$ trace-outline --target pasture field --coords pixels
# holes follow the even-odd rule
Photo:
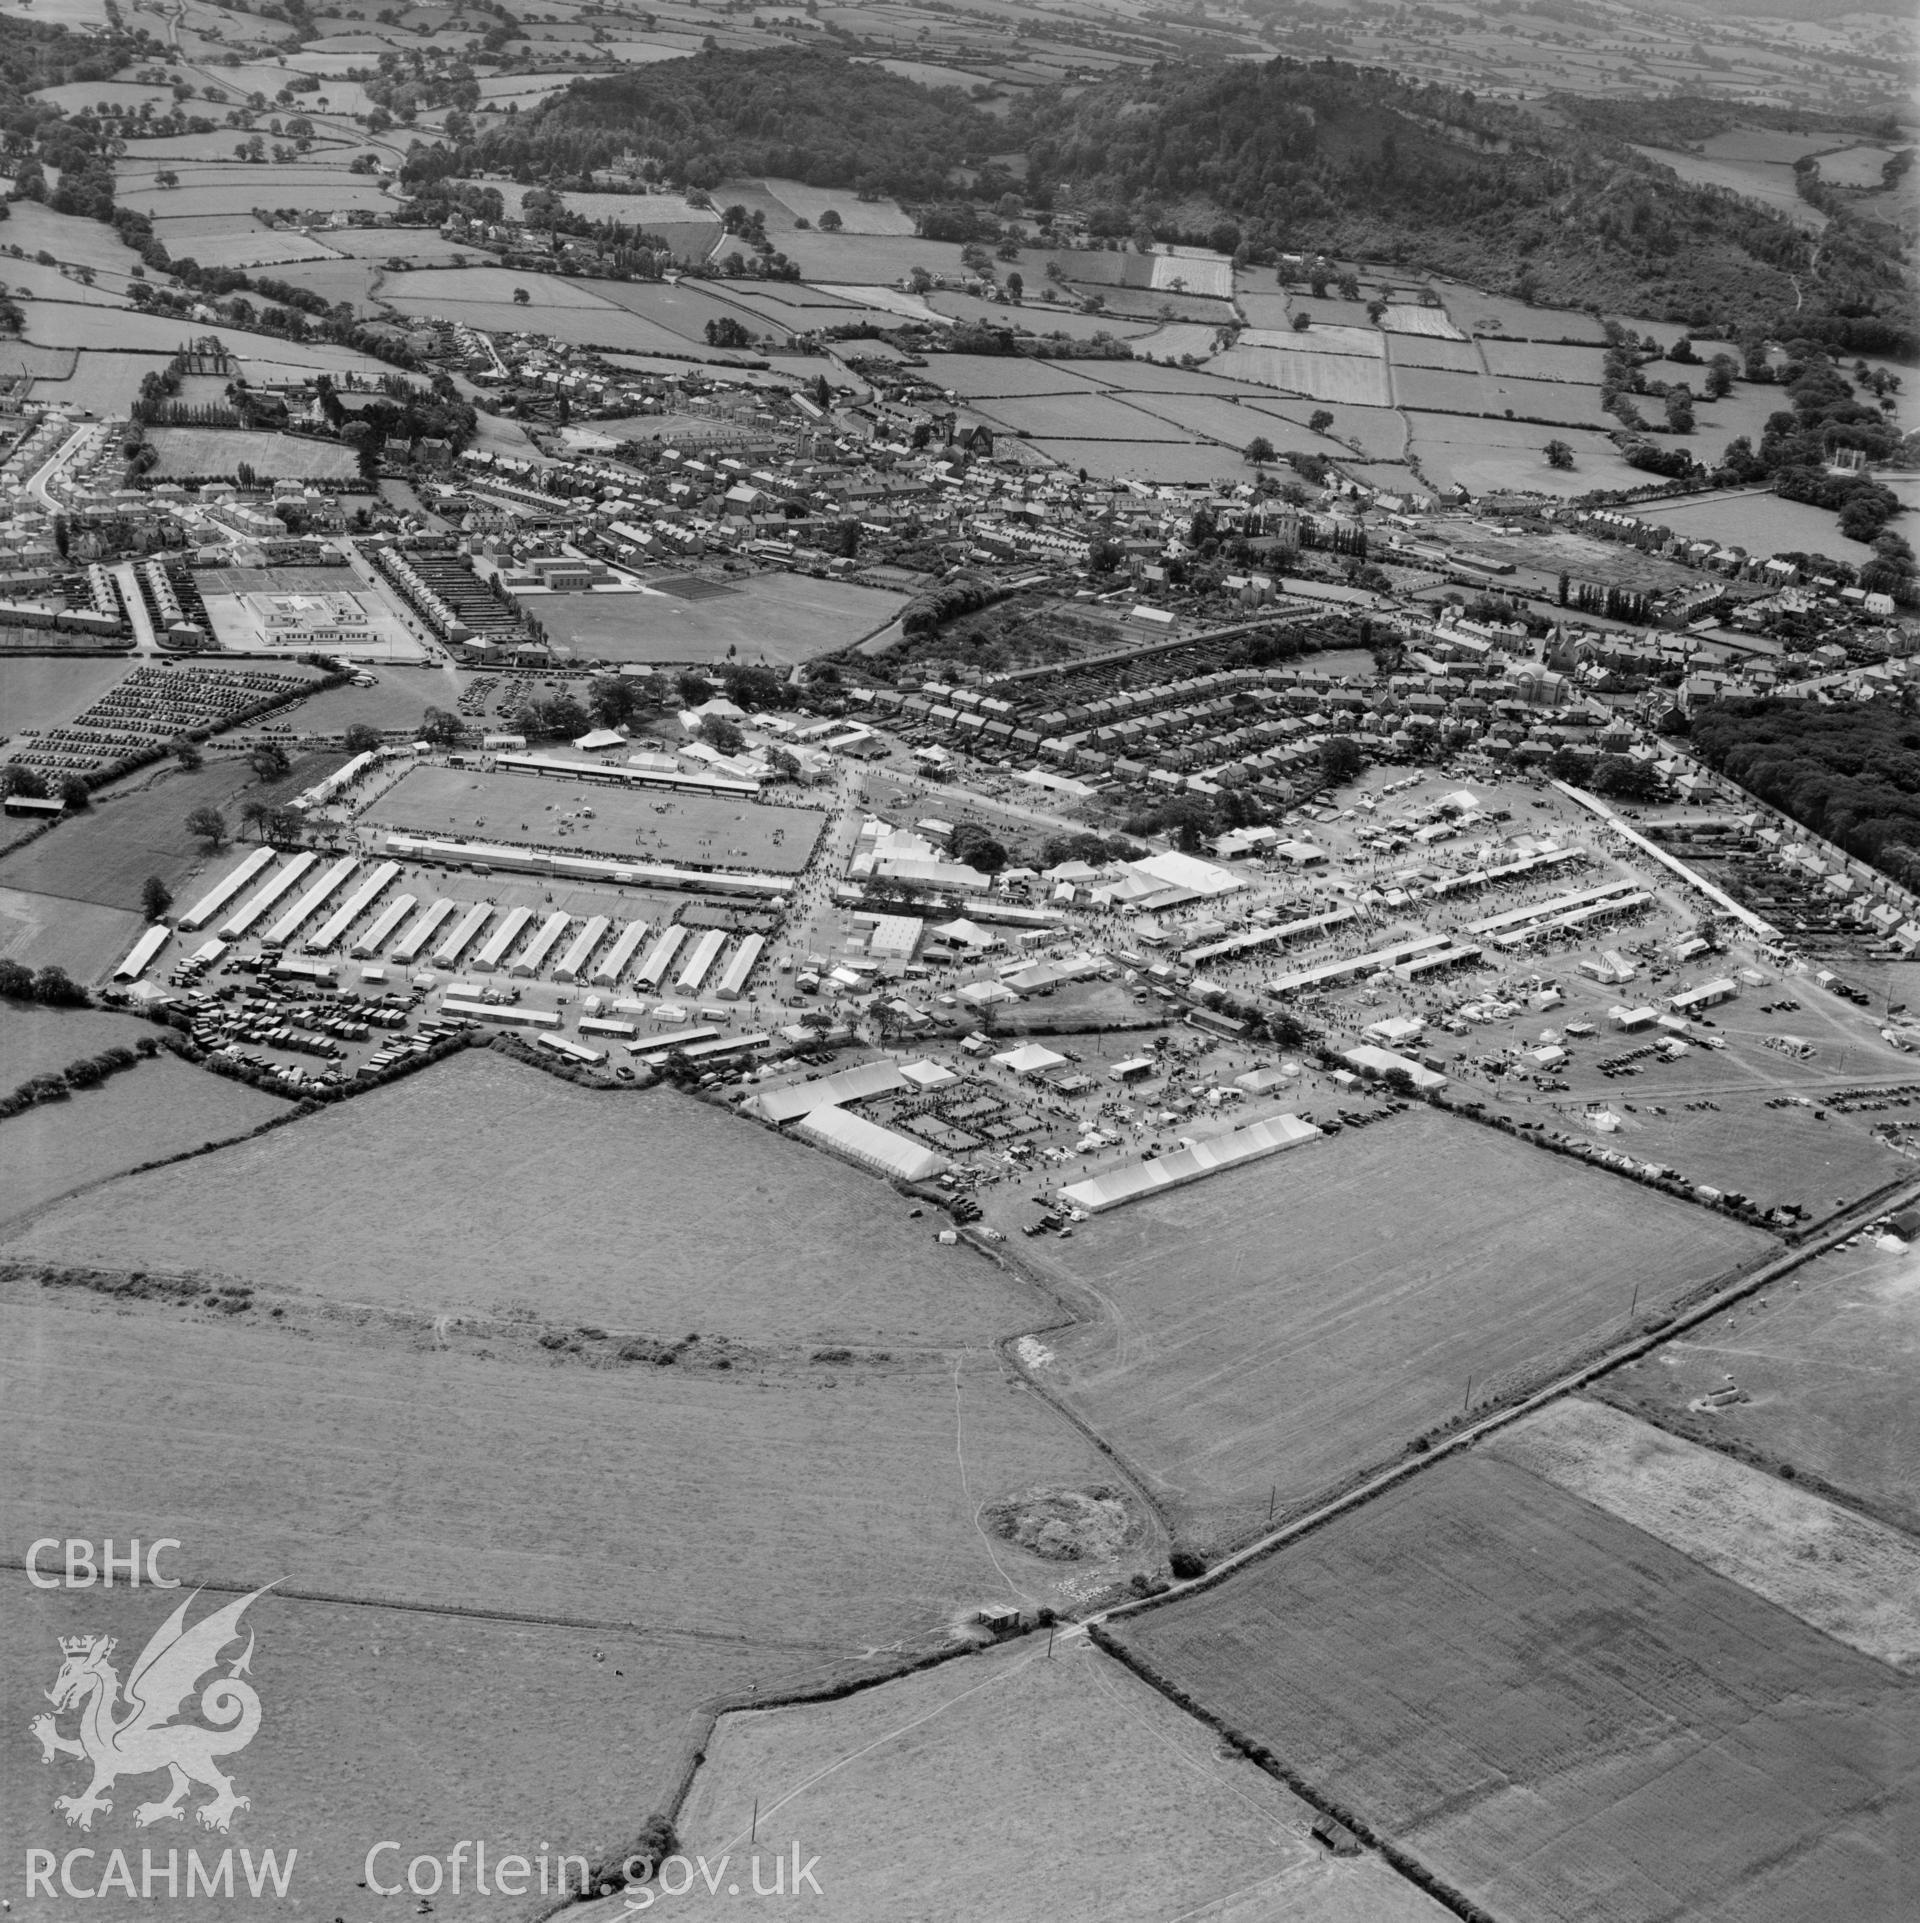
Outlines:
[[[701,285],[684,282],[674,286],[656,282],[604,282],[606,303],[660,326],[689,342],[704,345],[706,324],[725,318],[740,319],[743,305],[707,292]],[[778,323],[763,315],[763,323],[788,330],[806,323],[784,316]]]
[[[0,954],[35,969],[47,966],[60,966],[77,981],[90,984],[115,965],[129,952],[144,923],[139,913],[31,893],[0,883]]]
[[[958,243],[932,241],[917,236],[871,235],[853,233],[823,234],[816,229],[808,231],[780,230],[780,222],[770,217],[769,236],[779,233],[775,244],[800,266],[802,277],[809,282],[860,284],[898,284],[917,265],[932,273],[958,279],[966,273]]]
[[[484,331],[542,334],[576,345],[640,353],[648,352],[724,360],[725,356],[695,349],[687,336],[607,303],[537,307],[502,301],[431,299],[415,294],[395,294],[392,276],[379,296],[380,304],[400,314],[419,318],[438,317]],[[531,288],[536,277],[529,275],[519,283]]]
[[[395,304],[415,308],[439,303],[463,306],[479,303],[512,304],[515,289],[522,289],[529,295],[522,318],[530,328],[545,319],[545,310],[556,308],[604,308],[617,304],[583,284],[552,274],[521,274],[503,268],[479,266],[426,268],[390,275],[385,294]],[[630,291],[624,284],[608,282],[604,286]]]
[[[892,201],[867,201],[845,190],[815,187],[791,180],[776,177],[760,183],[764,191],[776,199],[793,216],[807,219],[816,229],[822,213],[831,209],[840,215],[844,232],[860,235],[912,236],[915,230],[913,218]],[[957,75],[948,84],[960,84]]]
[[[1182,438],[1180,429],[1144,408],[1135,408],[1114,397],[1082,394],[1060,396],[1035,396],[976,402],[972,410],[997,427],[1041,438],[1133,441]]]
[[[33,303],[26,310],[27,337],[47,347],[158,353],[170,360],[180,346],[179,323],[171,317],[117,309]],[[199,335],[219,337],[244,370],[254,369],[253,379],[283,379],[276,369],[295,368],[305,372],[383,372],[383,364],[351,349],[322,342],[293,342],[194,322]]]
[[[1509,410],[1520,420],[1614,430],[1620,423],[1602,408],[1598,386],[1545,379],[1494,377],[1483,391],[1490,393],[1488,412],[1498,413]]]
[[[1410,409],[1404,414],[1411,436],[1409,450],[1432,486],[1457,481],[1475,494],[1511,489],[1575,496],[1597,489],[1622,489],[1640,485],[1644,477],[1627,463],[1604,433],[1573,427],[1547,427],[1534,423],[1428,413]],[[1542,449],[1551,438],[1564,439],[1577,455],[1575,468],[1557,471],[1547,464]]]
[[[1276,1499],[1298,1506],[1396,1452],[1469,1399],[1480,1402],[1541,1378],[1587,1345],[1624,1332],[1636,1288],[1641,1312],[1660,1307],[1771,1243],[1762,1234],[1427,1109],[1358,1134],[1313,1143],[1281,1159],[1095,1217],[1069,1242],[1026,1243],[1022,1255],[1091,1310],[1086,1324],[1048,1340],[1056,1355],[1042,1375],[1135,1465],[1196,1540],[1219,1544],[1247,1531]]]
[[[289,1895],[314,1916],[365,1915],[365,1852],[380,1838],[406,1838],[392,1882],[417,1851],[443,1855],[454,1838],[487,1835],[490,1863],[516,1851],[537,1862],[539,1843],[591,1858],[631,1837],[645,1812],[667,1801],[683,1757],[705,1726],[704,1700],[730,1687],[745,1653],[718,1643],[615,1627],[583,1629],[268,1594],[249,1606],[241,1627],[258,1638],[251,1674],[262,1699],[261,1730],[230,1771],[253,1805],[218,1839],[193,1824],[139,1833],[125,1803],[95,1829],[98,1849],[128,1848],[137,1879],[143,1841],[163,1866],[169,1849],[193,1850],[210,1866],[226,1847],[299,1852]],[[50,1804],[81,1766],[44,1767],[25,1729],[59,1663],[58,1636],[74,1633],[73,1599],[35,1589],[13,1569],[7,1572],[0,1649],[8,1668],[4,1709],[23,1734],[0,1761],[0,1807],[19,1846],[65,1851],[74,1838]],[[121,1674],[179,1599],[121,1586],[87,1595],[84,1624],[117,1637]],[[194,1896],[192,1915],[222,1923],[259,1913],[236,1863],[237,1898]],[[369,1742],[369,1704],[407,1727],[404,1742]],[[216,1589],[191,1607],[193,1622],[234,1598]],[[117,1795],[157,1793],[151,1779],[124,1779]],[[132,1520],[150,1539],[169,1506]],[[14,1914],[39,1918],[49,1913],[15,1893]],[[223,1572],[183,1560],[187,1582]]]
[[[7,1166],[2,1219],[15,1220],[55,1198],[147,1162],[239,1135],[286,1111],[287,1103],[281,1098],[187,1065],[168,1055],[143,1063],[65,1101],[38,1106],[1,1124],[0,1145]]]
[[[1446,1912],[1371,1854],[1337,1860],[1309,1840],[1313,1811],[1243,1756],[1223,1753],[1210,1732],[1085,1638],[1060,1643],[1049,1660],[1042,1636],[832,1702],[723,1716],[681,1816],[682,1847],[711,1861],[731,1852],[743,1869],[753,1850],[819,1855],[822,1890],[843,1923],[947,1923],[976,1917],[1097,1916],[1112,1923],[1154,1923],[1177,1914],[1258,1915],[1268,1923],[1440,1923]],[[582,1923],[612,1923],[617,1901],[584,1912]],[[697,1884],[685,1907],[727,1909]],[[1143,1853],[1138,1840],[1150,1832],[1160,1842]]]
[[[1604,344],[1605,334],[1599,321],[1580,311],[1530,306],[1518,300],[1436,277],[1431,283],[1441,295],[1451,318],[1463,332],[1474,336],[1499,335],[1509,339]]]
[[[272,1579],[358,1600],[608,1621],[750,1645],[736,1673],[742,1686],[833,1673],[889,1647],[941,1647],[964,1609],[994,1600],[1038,1607],[1152,1561],[1151,1549],[1100,1565],[1047,1560],[979,1526],[980,1506],[1039,1487],[1107,1487],[1095,1448],[987,1358],[864,1367],[735,1359],[731,1368],[553,1361],[531,1343],[486,1357],[343,1310],[290,1306],[278,1323],[258,1311],[126,1302],[22,1278],[0,1292],[5,1447],[16,1470],[0,1503],[12,1541],[27,1543],[82,1515],[117,1536],[154,1533],[159,1520],[223,1580],[250,1585]]]
[[[848,302],[858,302],[871,311],[938,324],[948,318],[939,314],[917,295],[881,286],[862,287],[856,284],[816,282],[800,284],[814,286],[821,292]],[[881,342],[862,343],[868,352],[896,353]]]
[[[619,661],[704,664],[720,661],[736,650],[739,660],[785,666],[849,645],[877,631],[898,615],[909,597],[846,582],[785,573],[760,575],[734,584],[729,593],[689,601],[670,594],[542,596],[539,617],[556,643],[571,647],[578,658]]]
[[[1602,370],[1602,355],[1595,349],[1538,342],[1489,338],[1479,344],[1488,368],[1495,376],[1575,382],[1598,387]]]
[[[434,229],[425,227],[368,229],[328,229],[323,242],[329,253],[353,259],[381,261],[395,257],[413,261],[449,260],[458,253],[472,257],[473,248],[445,239]]]
[[[1236,475],[1242,464],[1234,451],[1178,439],[1133,441],[1065,439],[1035,440],[1031,445],[1063,467],[1097,477],[1181,483],[1207,483]]]
[[[158,1032],[142,1018],[102,1010],[46,1008],[38,1005],[0,1002],[0,1092],[7,1092],[34,1075],[61,1069],[74,1061],[116,1045],[132,1046],[139,1040]]]
[[[1475,415],[1498,410],[1493,401],[1493,384],[1477,371],[1395,366],[1391,383],[1393,399],[1402,406]]]
[[[1195,439],[1211,439],[1237,451],[1256,435],[1263,434],[1272,439],[1270,420],[1252,407],[1237,404],[1235,399],[1202,394],[1140,394],[1127,396],[1128,411],[1139,418],[1166,423]]]
[[[1308,330],[1283,329],[1267,330],[1248,328],[1240,337],[1241,343],[1248,347],[1291,351],[1307,354],[1349,355],[1381,360],[1385,353],[1385,337],[1370,325],[1319,324]]]
[[[1153,328],[1150,332],[1131,336],[1130,343],[1135,356],[1170,363],[1185,357],[1203,359],[1214,350],[1220,334],[1216,326],[1175,321]]]
[[[989,326],[1024,330],[1040,337],[1060,335],[1077,339],[1093,339],[1103,335],[1128,341],[1158,326],[1156,317],[1130,317],[1113,311],[1087,312],[1037,299],[1018,305],[999,305],[971,295],[938,288],[925,296],[926,303],[936,314],[954,320],[985,323]]]
[[[126,662],[108,658],[61,659],[48,657],[22,657],[0,660],[0,712],[10,739],[29,729],[42,730],[68,722],[127,676]]]
[[[1819,172],[1822,179],[1834,185],[1853,188],[1873,188],[1881,185],[1883,168],[1894,156],[1894,149],[1878,146],[1862,146],[1822,155],[1819,160]]]
[[[1910,1682],[1643,1532],[1491,1453],[1450,1459],[1208,1592],[1115,1624],[1121,1641],[1337,1801],[1366,1817],[1485,1911],[1548,1923],[1797,1923],[1824,1914],[1888,1923],[1910,1911],[1904,1853],[1920,1815]]]
[[[231,811],[256,795],[267,801],[292,795],[340,763],[340,756],[300,755],[285,782],[263,788],[242,761],[214,757],[192,772],[174,769],[133,777],[144,785],[125,793],[102,793],[86,811],[70,815],[33,842],[0,859],[0,887],[120,910],[138,910],[144,881],[156,874],[177,894],[203,859],[203,843],[185,829],[185,816],[203,804],[229,811],[230,830],[239,826]]]
[[[475,838],[564,846],[587,853],[795,875],[806,865],[826,818],[823,812],[694,793],[628,791],[584,784],[571,794],[558,779],[506,773],[477,773],[449,767],[425,766],[410,770],[361,817],[371,823]],[[577,818],[582,806],[592,809],[591,820]],[[515,824],[514,815],[532,816]]]
[[[298,261],[281,269],[274,277],[321,294],[331,303],[346,301],[357,310],[368,308],[372,290],[385,271],[377,263],[361,260],[339,260],[328,257]]]
[[[1205,370],[1136,359],[1123,362],[1082,361],[1042,363],[1071,378],[1076,392],[1089,385],[1130,398],[1146,395],[1191,394],[1221,398],[1270,399],[1269,389],[1250,383],[1236,381]]]
[[[1868,1241],[1824,1255],[1746,1304],[1737,1305],[1606,1378],[1595,1393],[1675,1432],[1816,1478],[1875,1516],[1920,1535],[1920,1486],[1915,1479],[1911,1385],[1920,1362],[1920,1252],[1884,1252]],[[1711,1409],[1702,1400],[1730,1383],[1748,1398]]]
[[[1396,462],[1406,455],[1408,435],[1405,419],[1397,409],[1384,406],[1353,405],[1340,401],[1321,402],[1311,398],[1287,400],[1268,398],[1249,402],[1250,410],[1304,430],[1313,414],[1325,410],[1335,417],[1328,433],[1337,440],[1357,442],[1367,458]],[[1310,443],[1328,452],[1327,442],[1317,437]],[[1285,444],[1273,429],[1267,429],[1270,438]]]
[[[1661,522],[1690,537],[1739,544],[1754,553],[1812,551],[1858,562],[1870,553],[1869,547],[1842,534],[1836,514],[1810,504],[1791,501],[1762,489],[1696,497],[1673,504],[1662,503]]]
[[[966,400],[1069,394],[1085,399],[1088,379],[1105,385],[1106,365],[1037,360],[1022,357],[945,354],[929,364],[929,375],[937,374],[938,384]],[[1083,365],[1097,371],[1083,374]]]
[[[1480,349],[1475,343],[1456,339],[1442,339],[1397,334],[1390,337],[1387,347],[1387,360],[1396,371],[1412,368],[1435,368],[1478,374],[1482,369]]]
[[[348,174],[344,168],[307,165],[265,168],[230,163],[182,161],[176,169],[182,180],[177,189],[131,184],[117,195],[121,203],[155,216],[184,200],[197,213],[245,214],[261,204],[322,208],[332,212],[346,207],[377,211],[392,205],[370,180]]]
[[[1290,348],[1237,346],[1214,356],[1207,364],[1209,371],[1252,383],[1304,395],[1314,400],[1382,407],[1392,404],[1386,367],[1380,357],[1300,351]]]
[[[885,1184],[799,1143],[666,1090],[619,1094],[578,1089],[486,1051],[470,1051],[431,1071],[203,1162],[130,1180],[83,1213],[48,1215],[10,1255],[47,1260],[54,1251],[104,1267],[215,1268],[269,1286],[362,1300],[380,1309],[581,1324],[672,1339],[696,1329],[752,1340],[813,1337],[977,1344],[1046,1318],[1046,1304],[970,1247],[941,1247]],[[432,1197],[433,1231],[422,1234],[422,1197]]]
[[[1814,233],[1826,226],[1826,216],[1798,196],[1791,164],[1751,158],[1731,159],[1634,144],[1636,153],[1669,169],[1690,185],[1720,188],[1753,200]]]
[[[1390,304],[1380,323],[1386,333],[1401,336],[1459,342],[1464,338],[1442,309],[1406,302],[1395,302]]]
[[[1489,1451],[1646,1532],[1844,1644],[1910,1674],[1920,1666],[1920,1542],[1774,1475],[1660,1430],[1605,1402],[1569,1396],[1538,1412],[1489,1443]]]
[[[322,243],[302,235],[261,229],[251,233],[211,234],[194,239],[191,257],[202,266],[249,268],[299,263],[340,265],[339,258]],[[275,276],[302,285],[313,285],[308,273]]]
[[[353,449],[343,444],[279,434],[267,434],[235,430],[161,426],[150,429],[149,438],[161,457],[153,476],[158,479],[190,479],[232,475],[243,462],[263,477],[310,480],[344,480],[359,472]]]

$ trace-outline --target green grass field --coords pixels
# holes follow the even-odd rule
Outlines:
[[[1450,1460],[1214,1589],[1115,1625],[1124,1643],[1331,1798],[1357,1811],[1487,1912],[1548,1923],[1645,1923],[1677,1917],[1717,1923],[1797,1923],[1822,1914],[1889,1923],[1908,1914],[1905,1844],[1920,1816],[1912,1767],[1911,1683],[1623,1522],[1508,1463],[1475,1457]]]
[[[1467,1123],[1421,1110],[1085,1222],[1067,1244],[1043,1239],[1021,1248],[1046,1276],[1072,1289],[1092,1319],[1081,1329],[1046,1338],[1058,1357],[1040,1373],[1149,1477],[1183,1528],[1211,1541],[1234,1536],[1265,1520],[1269,1504],[1300,1504],[1359,1470],[1395,1455],[1418,1433],[1473,1401],[1544,1376],[1583,1346],[1625,1330],[1636,1290],[1642,1315],[1769,1244],[1759,1233]]]
[[[38,1222],[11,1252],[18,1259],[66,1258],[114,1268],[210,1269],[318,1296],[345,1295],[378,1308],[606,1329],[671,1339],[694,1330],[748,1340],[820,1340],[974,1346],[1048,1319],[1045,1301],[969,1247],[939,1247],[903,1198],[846,1164],[669,1090],[621,1094],[589,1092],[479,1051],[218,1157],[143,1177]]]
[[[386,826],[478,840],[541,844],[618,858],[794,875],[807,865],[825,818],[821,811],[771,807],[754,802],[689,793],[627,791],[584,782],[572,792],[557,778],[426,766],[411,770],[363,818]],[[582,807],[591,809],[591,819],[578,818]]]
[[[1223,1753],[1208,1731],[1084,1638],[1061,1642],[1050,1659],[1042,1636],[831,1703],[731,1715],[718,1727],[681,1822],[683,1846],[712,1860],[727,1852],[744,1865],[757,1847],[770,1882],[773,1852],[819,1857],[822,1895],[844,1923],[946,1923],[978,1917],[1097,1916],[1109,1923],[1159,1923],[1178,1914],[1257,1915],[1268,1923],[1440,1923],[1446,1912],[1371,1854],[1336,1860],[1308,1839],[1313,1812],[1241,1755]],[[698,1900],[725,1914],[727,1898],[706,1899],[696,1883]]]

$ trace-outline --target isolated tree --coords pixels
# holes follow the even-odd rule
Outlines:
[[[77,810],[91,807],[92,791],[85,777],[77,773],[69,772],[58,779],[56,790],[58,797],[67,808]]]
[[[1548,442],[1543,450],[1548,464],[1558,470],[1569,470],[1575,466],[1574,449],[1562,439],[1553,439]]]
[[[277,743],[267,742],[259,745],[248,755],[248,762],[257,780],[264,784],[271,784],[286,778],[290,771],[290,761],[285,749]]]
[[[513,304],[522,305],[530,304],[530,293],[525,287],[516,285],[512,291]]]
[[[1329,410],[1322,408],[1314,411],[1310,416],[1308,426],[1314,434],[1325,435],[1334,425],[1335,417]]]
[[[189,771],[197,769],[203,765],[204,758],[199,745],[186,735],[175,739],[170,745],[170,750],[182,768]]]
[[[228,826],[225,816],[215,807],[203,804],[188,813],[184,825],[189,833],[205,842],[210,850],[216,849],[225,843],[228,835]]]
[[[23,764],[11,763],[0,767],[0,796],[13,795],[35,798],[46,798],[48,791],[46,779],[37,771]]]
[[[381,745],[383,738],[381,731],[367,723],[352,723],[344,730],[343,745],[350,754],[356,755],[372,751]]]
[[[1249,442],[1244,450],[1244,458],[1250,463],[1261,464],[1273,461],[1276,457],[1276,451],[1271,441],[1266,436],[1256,436]]]
[[[262,843],[267,842],[273,838],[275,811],[271,804],[258,798],[252,798],[243,804],[240,817],[243,830]]]
[[[418,729],[419,738],[435,746],[446,747],[458,742],[463,732],[463,725],[458,716],[435,706],[427,706]]]
[[[820,231],[831,234],[842,231],[844,224],[842,216],[834,209],[830,208],[822,212],[816,224]]]
[[[172,904],[172,894],[161,877],[154,875],[146,878],[142,886],[141,900],[143,913],[147,921],[156,923],[162,920]]]
[[[730,718],[719,715],[702,717],[701,738],[722,755],[736,755],[745,747],[745,739],[740,729]]]

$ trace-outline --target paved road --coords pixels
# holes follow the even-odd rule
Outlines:
[[[26,491],[40,501],[49,512],[63,512],[62,503],[51,493],[49,485],[52,479],[62,468],[91,430],[85,427],[76,429],[48,460],[27,482]]]
[[[154,656],[160,652],[158,640],[136,574],[135,565],[131,560],[121,562],[112,571],[119,586],[134,634],[134,652],[139,655]]]

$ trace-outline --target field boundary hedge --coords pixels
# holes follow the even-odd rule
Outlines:
[[[1353,1809],[1312,1783],[1295,1767],[1194,1698],[1137,1651],[1094,1622],[1087,1630],[1093,1643],[1190,1716],[1203,1724],[1322,1815],[1340,1824],[1378,1853],[1396,1872],[1466,1923],[1496,1923],[1496,1919]]]

